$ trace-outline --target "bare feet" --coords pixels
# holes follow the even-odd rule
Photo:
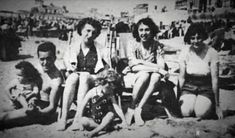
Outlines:
[[[127,111],[126,116],[125,114],[126,121],[128,125],[131,125],[131,122],[134,115],[134,109],[128,108]]]
[[[57,124],[56,130],[59,131],[64,131],[66,128],[66,121],[64,121],[60,120]]]
[[[82,131],[84,129],[80,122],[78,121],[80,120],[75,119],[77,120],[74,120],[72,124],[69,128],[69,130],[73,131],[80,130]]]
[[[145,122],[143,121],[141,115],[142,109],[140,108],[136,108],[134,113],[135,121],[135,125],[138,126],[143,126]]]

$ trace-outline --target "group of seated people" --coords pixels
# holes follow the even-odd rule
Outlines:
[[[131,126],[134,120],[136,126],[143,126],[145,122],[141,116],[143,107],[149,98],[155,91],[159,91],[161,95],[163,104],[169,117],[186,117],[193,116],[203,120],[217,116],[220,120],[223,116],[219,100],[218,77],[218,69],[219,61],[217,52],[202,41],[207,40],[207,34],[201,24],[196,23],[191,25],[185,35],[184,39],[190,46],[184,49],[179,56],[180,73],[178,78],[179,100],[176,97],[174,92],[166,83],[169,77],[164,57],[163,45],[154,38],[159,31],[158,28],[151,18],[147,17],[139,20],[133,30],[134,41],[129,42],[128,47],[128,65],[121,74],[118,73],[109,66],[103,57],[103,53],[99,49],[99,43],[95,41],[101,32],[101,27],[100,22],[92,18],[85,18],[80,21],[77,27],[77,32],[80,36],[80,38],[71,42],[64,56],[64,62],[67,70],[65,83],[61,73],[54,63],[56,59],[56,48],[54,44],[50,42],[45,42],[39,45],[37,50],[37,54],[41,67],[39,71],[30,63],[26,61],[22,61],[15,66],[17,71],[16,75],[16,79],[11,82],[7,88],[8,93],[6,97],[8,105],[0,115],[0,126],[6,127],[21,124],[29,124],[33,123],[44,122],[49,119],[56,111],[60,97],[62,96],[62,109],[61,116],[57,123],[57,130],[63,131],[68,128],[68,115],[72,103],[76,102],[76,113],[74,117],[73,122],[69,129],[74,130],[89,130],[85,135],[89,137],[97,135],[100,131],[105,130],[111,126],[116,113],[121,120],[119,127],[124,128]],[[132,78],[132,100],[125,114],[117,102],[115,95],[120,91],[123,83],[122,75]],[[64,88],[61,87],[64,82]]]

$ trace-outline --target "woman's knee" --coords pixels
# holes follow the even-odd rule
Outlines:
[[[187,117],[191,116],[193,113],[193,108],[189,108],[187,107],[181,106],[181,112],[182,116]]]
[[[160,74],[156,73],[152,73],[151,75],[150,82],[155,82],[153,83],[159,82],[161,78]]]
[[[80,80],[82,80],[81,83],[88,83],[90,81],[91,77],[92,76],[88,73],[81,73],[80,76]]]
[[[194,111],[195,96],[193,95],[184,95],[180,97],[180,102],[182,103],[181,106],[180,105],[182,115],[186,117],[191,116]]]
[[[149,79],[150,75],[148,72],[139,72],[138,75],[137,79],[140,81],[147,81]]]
[[[77,84],[77,83],[79,79],[79,75],[77,73],[74,73],[70,74],[66,80],[65,84],[66,86],[69,85],[73,85]]]
[[[209,98],[201,96],[198,96],[198,97],[195,104],[194,110],[196,117],[204,118],[205,117],[212,111],[212,103]]]

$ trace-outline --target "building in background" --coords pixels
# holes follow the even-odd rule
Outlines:
[[[133,10],[134,14],[135,15],[139,15],[145,13],[149,12],[148,11],[148,6],[150,6],[146,3],[142,4],[137,4],[134,8]]]

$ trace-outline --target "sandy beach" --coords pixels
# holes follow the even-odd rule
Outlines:
[[[235,89],[220,89],[220,102],[225,114],[225,118],[221,120],[195,120],[194,118],[172,119],[155,117],[155,118],[147,121],[143,127],[137,127],[131,126],[130,129],[125,129],[115,130],[105,134],[98,136],[101,138],[200,138],[231,138],[235,137]],[[3,90],[10,80],[14,78],[14,65],[23,59],[32,63],[38,68],[38,63],[36,51],[37,46],[40,42],[45,41],[52,41],[57,47],[57,51],[58,64],[62,58],[64,50],[66,49],[67,43],[56,38],[42,38],[30,37],[29,39],[25,39],[22,43],[20,54],[17,60],[7,61],[0,61],[0,99],[2,98]],[[40,124],[36,124],[27,126],[23,126],[7,129],[0,131],[0,137],[3,138],[43,138],[55,138],[74,137],[83,138],[83,132],[77,131],[57,131],[56,128],[57,122],[53,122],[45,125]],[[165,40],[162,42],[169,46],[171,46],[174,42],[176,48],[181,48],[181,38],[176,40]],[[174,57],[168,56],[169,63],[173,62]],[[0,105],[4,105],[1,99],[0,101]],[[174,67],[172,64],[172,68]]]

